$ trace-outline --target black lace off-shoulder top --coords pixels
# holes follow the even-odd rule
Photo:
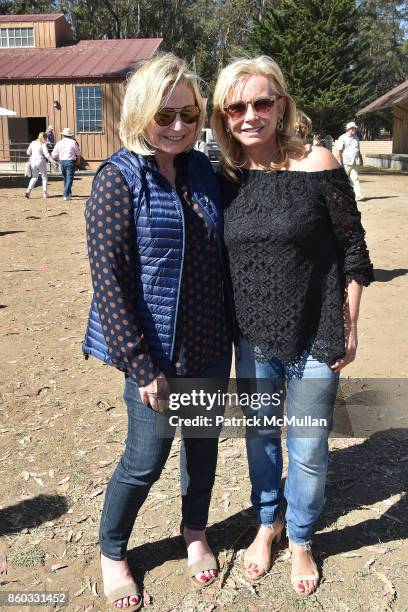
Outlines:
[[[373,271],[352,187],[343,168],[333,170],[310,172],[243,170],[237,183],[220,176],[224,202],[225,241],[232,283],[237,321],[240,332],[266,361],[275,358],[285,363],[295,362],[307,348],[315,358],[330,365],[345,354],[343,307],[345,287],[352,280],[366,286],[373,280]]]

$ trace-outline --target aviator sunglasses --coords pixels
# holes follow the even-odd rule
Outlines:
[[[178,113],[182,122],[186,124],[192,124],[197,122],[200,116],[200,110],[198,106],[194,105],[188,105],[181,108],[174,108],[166,107],[162,108],[155,114],[154,119],[156,123],[160,126],[168,126],[172,124]]]
[[[251,106],[255,114],[261,116],[265,116],[270,113],[276,101],[281,96],[272,96],[270,97],[264,97],[251,101],[246,102],[244,101],[239,101],[229,104],[224,107],[224,111],[231,119],[236,120],[243,118],[246,114],[249,106]]]

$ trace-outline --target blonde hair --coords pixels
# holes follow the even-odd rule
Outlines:
[[[163,105],[172,92],[175,86],[180,83],[190,87],[194,95],[195,103],[200,108],[200,116],[197,122],[194,137],[194,141],[187,150],[191,149],[199,136],[205,121],[205,104],[199,86],[199,80],[196,74],[189,69],[185,61],[170,53],[157,55],[139,64],[137,68],[128,81],[124,98],[119,129],[120,137],[125,147],[138,154],[145,155],[154,155],[155,151],[148,139],[146,133],[147,127],[157,112]]]
[[[38,141],[42,144],[44,144],[46,141],[46,134],[44,132],[40,132],[37,138]]]
[[[284,113],[282,120],[282,130],[276,130],[276,140],[280,154],[280,158],[276,163],[271,162],[269,170],[280,169],[286,165],[290,155],[301,156],[305,151],[305,147],[295,136],[294,126],[296,117],[296,106],[294,101],[290,96],[287,91],[283,75],[277,63],[268,56],[264,55],[254,58],[239,58],[224,68],[220,73],[215,87],[213,113],[211,119],[211,125],[223,155],[221,166],[224,173],[232,179],[236,179],[240,168],[245,164],[245,156],[241,144],[228,133],[224,108],[228,98],[235,88],[247,80],[252,75],[262,75],[268,78],[279,96],[284,97],[286,101]]]

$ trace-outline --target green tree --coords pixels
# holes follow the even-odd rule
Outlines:
[[[358,27],[360,14],[353,0],[283,0],[279,7],[270,9],[262,21],[256,24],[250,38],[250,47],[253,52],[269,54],[278,62],[284,74],[289,91],[298,105],[312,118],[314,130],[323,133],[330,133],[336,137],[344,130],[344,124],[354,117],[356,110],[361,107],[361,101],[367,98],[371,80],[370,68],[365,60],[366,41],[359,35]]]
[[[407,38],[408,2],[402,2],[394,0],[362,0],[360,7],[360,32],[366,41],[367,47],[366,55],[371,66],[371,83],[367,98],[362,106],[368,104],[404,81],[408,79],[408,42]],[[360,119],[363,134],[368,138],[378,137],[381,128],[392,129],[392,113],[388,110],[362,115]]]
[[[51,13],[56,11],[58,3],[54,0],[0,0],[0,14],[3,15],[12,14]]]

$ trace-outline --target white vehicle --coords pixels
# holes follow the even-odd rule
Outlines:
[[[212,130],[209,128],[203,128],[201,134],[200,140],[196,143],[195,148],[206,154],[209,157],[210,161],[219,161],[221,154],[218,144],[213,137]]]

